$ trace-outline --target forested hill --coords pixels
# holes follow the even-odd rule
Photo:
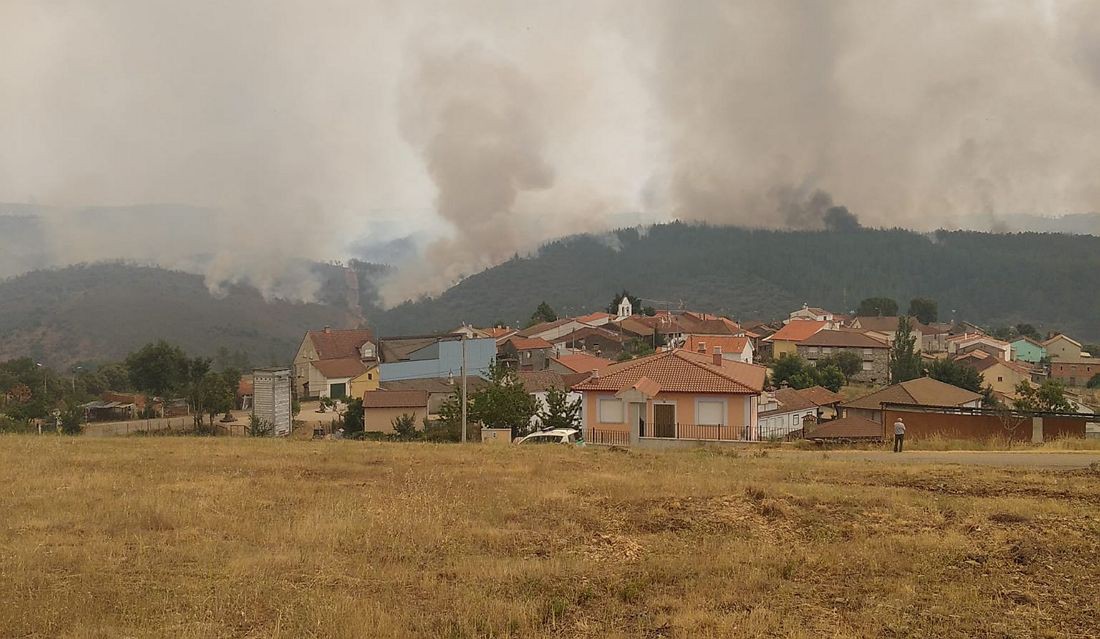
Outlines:
[[[222,348],[232,354],[236,362],[260,365],[289,362],[305,330],[326,325],[343,326],[355,320],[339,305],[305,304],[265,300],[254,288],[233,287],[225,297],[214,297],[208,291],[201,276],[157,268],[117,263],[107,263],[33,272],[0,282],[0,360],[26,355],[54,366],[65,367],[80,363],[118,359],[152,340],[165,339],[180,345],[191,354],[213,356]]]
[[[558,312],[572,314],[601,309],[623,287],[644,298],[680,302],[689,308],[726,313],[740,319],[778,318],[804,303],[841,311],[855,308],[862,297],[889,296],[904,302],[918,295],[938,300],[942,319],[949,319],[953,308],[958,318],[991,325],[1031,322],[1044,330],[1062,330],[1089,340],[1100,339],[1100,237],[1032,233],[998,234],[959,231],[924,234],[901,230],[862,230],[842,232],[770,231],[673,223],[639,230],[622,230],[608,236],[575,236],[547,244],[533,257],[518,257],[465,280],[437,297],[401,305],[376,318],[382,333],[440,330],[467,321],[478,325],[501,320],[514,325],[525,321],[540,301],[547,300]],[[646,301],[657,308],[666,304]]]
[[[452,329],[463,321],[483,325],[498,321],[523,325],[540,301],[546,300],[559,314],[579,314],[601,309],[624,287],[656,308],[680,306],[728,314],[739,319],[777,319],[805,303],[840,311],[854,308],[863,297],[890,296],[904,304],[916,295],[938,300],[942,319],[960,318],[988,325],[1033,323],[1042,331],[1063,330],[1087,341],[1100,341],[1100,237],[1025,233],[1002,235],[971,232],[941,232],[929,236],[901,230],[862,230],[846,232],[784,232],[667,223],[641,232],[631,229],[600,236],[575,236],[547,244],[534,256],[517,258],[468,278],[436,298],[407,303],[384,312],[377,309],[373,278],[384,276],[385,268],[354,262],[355,279],[341,266],[314,265],[323,281],[323,305],[268,301],[252,288],[235,286],[225,297],[211,297],[200,276],[144,266],[111,263],[32,272],[0,282],[0,359],[27,355],[57,366],[119,358],[153,339],[168,339],[194,354],[213,356],[223,349],[256,365],[289,362],[305,330],[324,326],[347,327],[366,319],[382,336]],[[349,295],[348,284],[358,280],[357,295]],[[363,313],[347,311],[357,301]]]

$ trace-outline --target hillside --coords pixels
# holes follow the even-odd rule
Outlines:
[[[0,282],[0,359],[26,355],[63,367],[80,361],[114,359],[153,339],[166,338],[197,354],[214,355],[219,348],[246,352],[254,365],[288,361],[307,327],[358,325],[361,315],[345,309],[356,306],[382,336],[452,329],[463,321],[484,325],[497,321],[522,325],[542,299],[562,314],[577,314],[602,308],[624,287],[658,308],[683,306],[728,314],[739,319],[778,318],[805,302],[838,310],[854,308],[863,297],[886,294],[903,302],[917,295],[938,299],[941,315],[993,325],[1033,322],[1041,331],[1061,329],[1088,341],[1100,341],[1100,237],[1045,234],[994,234],[958,231],[921,234],[899,230],[840,232],[788,232],[670,224],[652,227],[645,232],[630,229],[603,236],[575,236],[547,244],[533,256],[517,258],[464,280],[439,296],[379,311],[372,279],[383,276],[386,268],[354,261],[350,268],[314,265],[323,282],[321,305],[264,300],[254,289],[235,286],[225,298],[211,297],[200,276],[150,267],[110,263],[33,272]]]
[[[164,338],[183,346],[190,353],[213,356],[219,347],[247,353],[252,363],[262,365],[287,361],[299,344],[304,330],[325,325],[342,326],[356,320],[340,306],[265,301],[255,289],[235,286],[223,299],[210,296],[201,276],[156,268],[114,263],[33,272],[0,282],[0,359],[28,355],[56,366],[68,366],[78,362],[115,359],[152,340]]]
[[[861,230],[850,232],[770,231],[673,223],[651,227],[643,232],[629,228],[604,237],[576,236],[549,243],[534,256],[517,258],[467,279],[437,297],[396,306],[378,319],[381,332],[436,330],[456,325],[460,320],[480,324],[492,322],[522,323],[545,298],[560,313],[578,313],[603,308],[622,287],[641,297],[683,303],[687,307],[729,314],[740,319],[778,318],[805,302],[837,310],[853,309],[864,296],[886,295],[904,302],[918,295],[938,300],[942,319],[949,319],[953,308],[958,318],[993,325],[1028,321],[1045,330],[1061,329],[1089,340],[1100,339],[1100,236],[1029,233],[999,234],[959,231],[924,234],[901,230]],[[646,301],[659,308],[666,304]]]

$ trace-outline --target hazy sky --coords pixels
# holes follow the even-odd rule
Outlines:
[[[767,2],[645,1],[406,2],[237,0],[3,0],[0,4],[0,202],[31,202],[47,207],[52,250],[71,261],[127,256],[179,265],[196,252],[214,255],[204,266],[209,283],[244,279],[267,289],[293,278],[284,256],[323,260],[349,256],[349,248],[416,233],[423,250],[386,289],[390,301],[441,287],[557,235],[678,218],[767,226],[820,225],[815,215],[789,215],[823,190],[867,224],[935,227],[962,215],[1055,214],[1100,211],[1100,3],[1036,1]],[[210,209],[193,222],[153,215],[120,228],[73,219],[73,208],[168,202]],[[309,282],[279,292],[308,297]]]

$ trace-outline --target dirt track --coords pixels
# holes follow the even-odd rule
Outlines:
[[[1100,464],[1100,452],[1088,451],[1074,451],[1038,452],[1024,451],[1018,452],[996,451],[909,451],[898,454],[886,451],[849,451],[826,451],[825,454],[834,459],[852,461],[864,460],[868,462],[898,464],[953,464],[1010,467],[1059,468],[1086,468],[1095,463]],[[796,457],[802,455],[812,455],[819,456],[823,453],[815,452],[810,453],[789,451],[776,454],[783,457]]]

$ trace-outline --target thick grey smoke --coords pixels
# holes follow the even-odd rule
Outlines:
[[[541,3],[495,0],[395,2],[336,0],[97,0],[69,1],[7,0],[0,4],[0,202],[35,203],[45,212],[33,232],[40,251],[0,236],[0,276],[52,263],[128,257],[202,272],[216,292],[229,282],[250,282],[272,295],[309,299],[317,286],[301,260],[389,257],[391,241],[411,236],[420,251],[385,288],[387,301],[438,291],[457,279],[559,235],[682,218],[776,228],[1010,226],[1024,214],[1054,215],[1100,211],[1100,127],[1100,5],[1090,0],[1011,2],[777,0],[773,2],[574,0]]]

